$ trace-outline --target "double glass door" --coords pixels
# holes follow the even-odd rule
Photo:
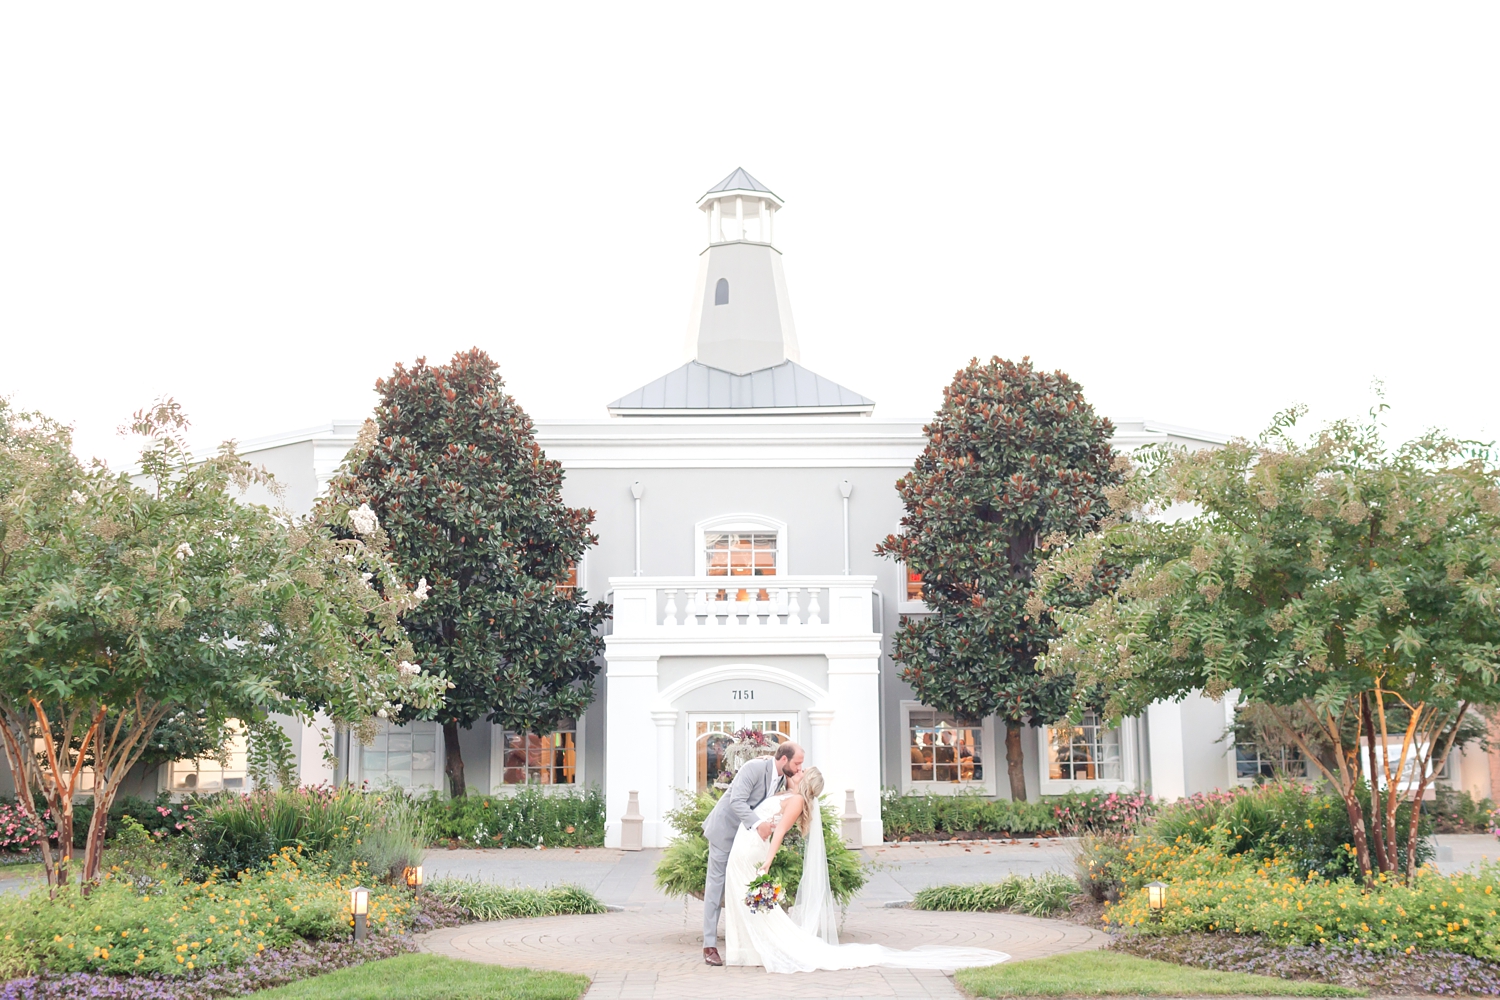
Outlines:
[[[690,751],[695,777],[695,790],[699,793],[709,791],[726,769],[724,750],[734,741],[733,734],[743,729],[760,730],[774,743],[795,739],[797,714],[793,712],[722,713],[690,715],[688,721],[689,736],[692,741]]]

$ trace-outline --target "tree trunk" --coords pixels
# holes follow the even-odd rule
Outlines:
[[[1394,870],[1396,862],[1396,849],[1394,836],[1387,847],[1388,826],[1384,817],[1385,812],[1379,790],[1379,775],[1375,743],[1375,727],[1369,705],[1368,695],[1361,693],[1360,701],[1361,727],[1367,736],[1367,755],[1369,764],[1371,804],[1371,820],[1375,827],[1373,841],[1375,859],[1381,872],[1389,872]],[[1384,747],[1384,732],[1381,732],[1381,742]]]
[[[1027,801],[1027,794],[1024,766],[1024,751],[1022,737],[1022,725],[1018,722],[1007,720],[1005,724],[1005,734],[1006,753],[1011,799],[1017,801]]]
[[[1358,866],[1362,877],[1368,883],[1372,881],[1370,857],[1370,853],[1363,810],[1355,790],[1355,786],[1351,784],[1342,790],[1346,809],[1351,825]]]
[[[84,860],[80,878],[82,889],[86,894],[91,885],[98,882],[102,865],[102,856],[107,828],[109,813],[118,790],[116,781],[99,783],[96,777],[93,809],[86,838]]]
[[[12,725],[19,725],[20,732],[25,734],[28,728],[24,723],[16,724],[8,714],[0,713],[0,738],[3,738],[5,755],[10,767],[18,805],[23,815],[29,818],[43,835],[38,846],[43,861],[45,878],[50,889],[54,891],[57,885],[55,864],[41,815],[37,809],[33,793],[35,756],[24,755],[20,749],[26,736],[17,737]]]
[[[450,721],[443,724],[445,752],[445,769],[450,785],[450,795],[455,798],[466,797],[466,787],[463,762],[459,740],[459,727],[456,721]]]

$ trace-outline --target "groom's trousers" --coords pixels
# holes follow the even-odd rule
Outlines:
[[[710,843],[709,849],[704,899],[703,948],[712,948],[717,946],[717,932],[720,914],[724,901],[724,891],[727,863],[731,848]]]

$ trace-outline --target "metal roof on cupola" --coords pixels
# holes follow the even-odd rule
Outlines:
[[[708,221],[708,247],[701,253],[686,342],[688,364],[608,404],[613,416],[849,414],[869,415],[874,402],[802,367],[780,252],[772,244],[774,218],[783,202],[743,168],[737,168],[697,202]]]
[[[716,196],[732,193],[744,192],[758,196],[766,196],[779,207],[783,204],[781,199],[766,186],[756,179],[741,167],[737,167],[733,172],[708,190],[698,201],[699,207],[703,206],[704,202]]]

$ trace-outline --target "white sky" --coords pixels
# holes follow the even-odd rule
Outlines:
[[[1484,439],[1500,435],[1495,388],[1500,318],[1500,4],[1261,3],[956,5],[304,4],[9,4],[0,9],[0,394],[75,424],[82,452],[128,458],[113,428],[160,393],[186,405],[201,446],[368,414],[375,380],[398,360],[441,359],[477,343],[498,359],[512,392],[534,416],[604,416],[604,403],[680,365],[691,283],[706,236],[695,198],[740,164],[787,201],[777,223],[805,365],[878,401],[876,416],[928,416],[953,372],[972,355],[1030,356],[1073,375],[1104,414],[1253,434],[1277,408],[1305,401],[1318,419],[1365,412],[1372,379],[1384,379],[1395,437],[1437,424]]]

